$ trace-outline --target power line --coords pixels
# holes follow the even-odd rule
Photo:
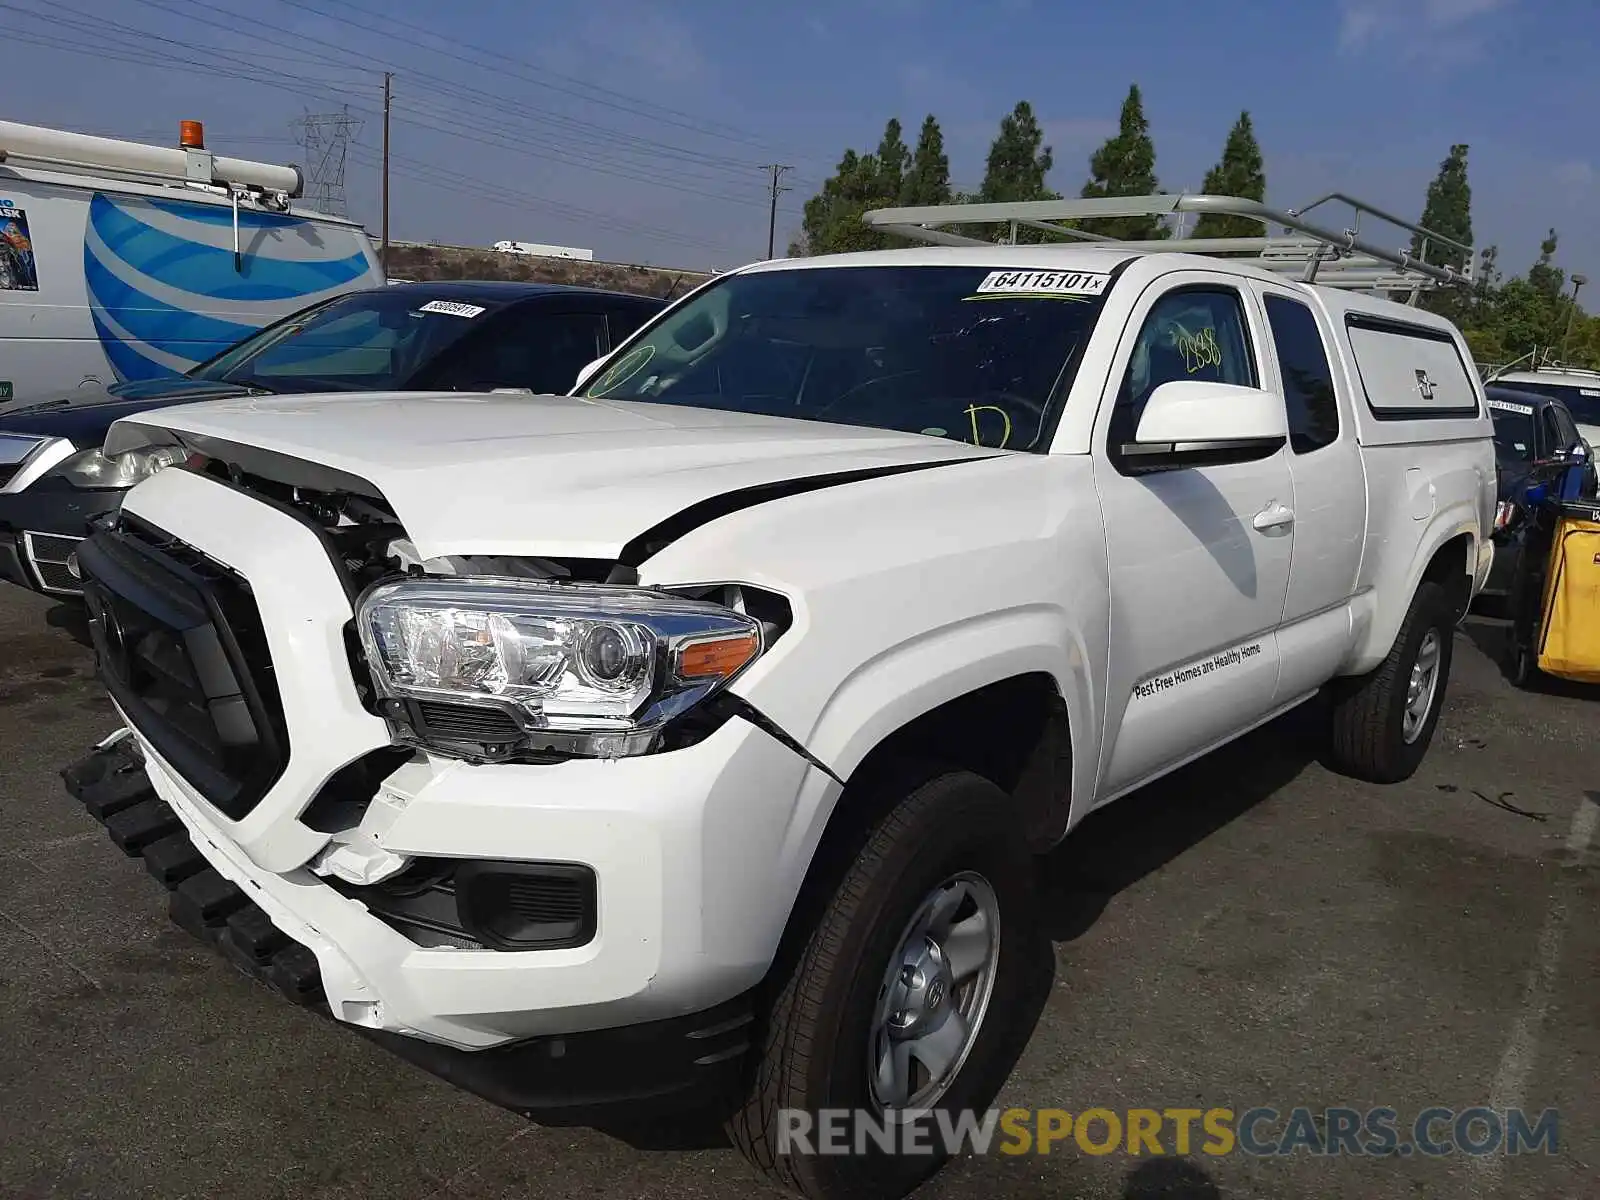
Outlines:
[[[296,132],[296,142],[306,150],[308,199],[312,206],[331,215],[346,216],[345,167],[349,144],[359,131],[362,123],[359,118],[352,117],[346,105],[340,112],[316,114],[308,112],[291,123]]]

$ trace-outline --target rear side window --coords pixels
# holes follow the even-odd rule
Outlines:
[[[1471,418],[1479,414],[1475,374],[1469,369],[1448,330],[1360,313],[1349,313],[1346,320],[1353,356],[1367,403],[1374,416],[1384,421]]]
[[[1314,315],[1308,306],[1283,296],[1268,294],[1264,300],[1280,367],[1287,410],[1291,446],[1296,453],[1308,453],[1334,442],[1339,434],[1339,420],[1333,378],[1324,343]]]

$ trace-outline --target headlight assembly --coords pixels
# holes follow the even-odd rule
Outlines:
[[[73,486],[86,489],[127,489],[165,468],[185,461],[187,451],[175,446],[157,446],[108,457],[97,447],[81,451],[64,460],[49,474],[64,479]]]
[[[381,584],[367,593],[358,605],[357,627],[384,713],[426,744],[449,750],[449,743],[487,743],[497,718],[504,752],[524,748],[606,757],[645,753],[666,723],[724,687],[761,654],[762,625],[751,616],[717,604],[638,588],[455,577]]]

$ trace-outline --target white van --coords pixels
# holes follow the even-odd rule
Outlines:
[[[262,327],[313,303],[353,289],[382,285],[385,279],[372,246],[359,223],[290,206],[304,188],[299,168],[215,156],[206,150],[199,122],[183,122],[182,146],[163,148],[0,121],[0,400],[29,399],[81,385],[103,385],[178,376]]]

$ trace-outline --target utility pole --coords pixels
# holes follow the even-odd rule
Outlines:
[[[384,84],[382,146],[381,213],[381,244],[380,261],[387,271],[387,256],[389,245],[390,147],[390,117],[392,93],[392,72],[384,71]]]
[[[770,172],[769,238],[766,257],[770,260],[774,257],[776,214],[779,194],[792,189],[780,185],[782,174],[793,169],[790,165],[768,164],[762,168]]]

